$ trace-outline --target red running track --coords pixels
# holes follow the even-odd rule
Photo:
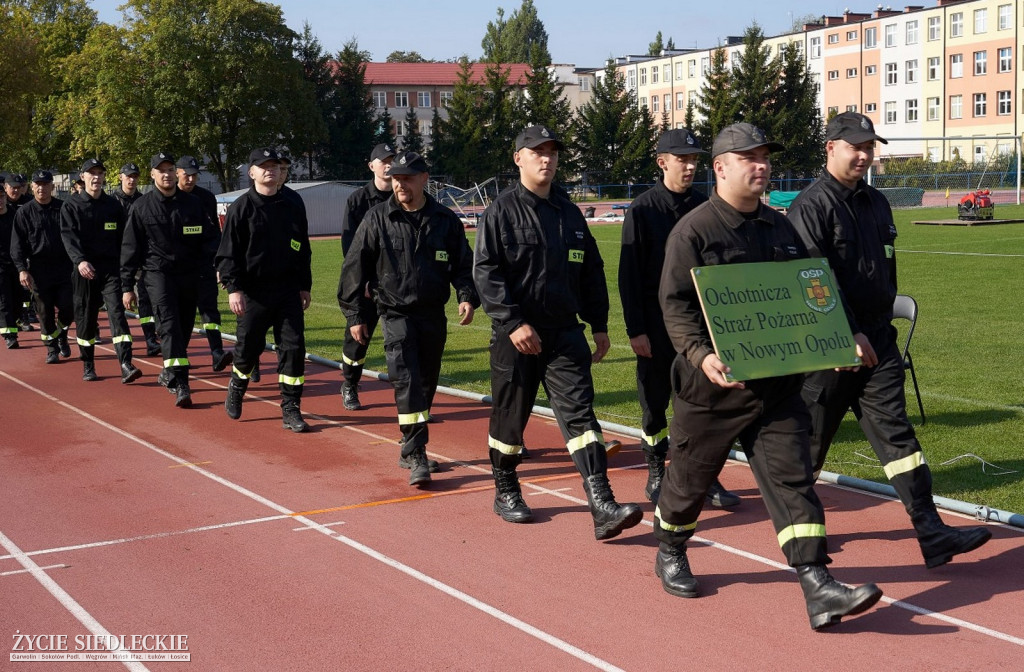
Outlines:
[[[473,402],[439,395],[429,451],[445,468],[425,491],[407,486],[408,472],[397,467],[399,436],[390,388],[376,380],[363,383],[363,411],[342,411],[338,371],[310,364],[303,407],[314,431],[300,436],[281,429],[274,376],[252,386],[239,422],[229,420],[222,410],[227,376],[210,372],[207,353],[194,351],[193,409],[175,409],[172,397],[156,384],[157,359],[136,358],[146,376],[130,386],[120,385],[112,347],[98,346],[99,383],[83,383],[77,359],[46,367],[37,334],[23,334],[20,351],[0,350],[0,621],[6,650],[0,651],[0,670],[82,670],[82,663],[10,661],[27,636],[65,636],[70,652],[85,635],[186,635],[190,662],[93,663],[103,669],[202,670],[615,670],[1020,670],[1024,652],[1024,619],[1019,618],[1024,581],[1024,534],[995,524],[991,543],[941,568],[926,570],[900,503],[824,484],[818,488],[827,510],[834,575],[849,583],[876,581],[887,595],[876,608],[823,633],[810,631],[797,578],[785,565],[748,467],[729,462],[722,480],[745,498],[738,510],[704,512],[690,556],[703,596],[688,601],[665,594],[653,572],[652,506],[645,503],[645,523],[608,542],[595,542],[581,484],[552,421],[534,416],[525,438],[535,456],[519,470],[535,524],[507,525],[491,512],[493,489],[486,452],[487,408]],[[612,461],[611,480],[619,501],[641,501],[646,472],[637,444],[631,440]],[[961,516],[944,514],[952,525],[974,524]]]

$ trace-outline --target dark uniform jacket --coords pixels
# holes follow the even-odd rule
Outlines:
[[[217,205],[216,196],[208,190],[197,185],[189,193],[198,198],[202,206],[203,210],[218,231],[220,230],[219,219],[217,212]]]
[[[216,258],[216,267],[220,274],[220,279],[229,293],[240,291],[247,293],[258,291],[310,291],[312,283],[311,266],[311,251],[305,210],[299,207],[291,197],[279,191],[271,196],[260,195],[253,186],[230,205],[226,215],[222,237]]]
[[[536,328],[566,328],[578,324],[577,317],[590,324],[593,333],[607,333],[609,298],[602,259],[585,219],[577,206],[553,189],[549,199],[541,199],[520,183],[500,194],[484,212],[478,225],[473,276],[483,307],[497,329],[509,334],[525,322]]]
[[[159,272],[176,276],[195,276],[211,264],[216,247],[217,232],[203,211],[197,198],[176,188],[174,194],[165,197],[156,187],[135,203],[128,218],[123,240],[121,256],[121,279],[123,287],[133,287],[136,272],[141,269],[147,272]]]
[[[357,231],[343,265],[338,294],[339,303],[350,325],[364,324],[368,306],[364,288],[368,282],[379,314],[391,311],[412,315],[432,315],[442,313],[454,286],[459,302],[470,302],[475,309],[480,303],[473,285],[472,274],[473,259],[461,220],[451,211],[426,194],[426,204],[411,217],[394,198],[374,207],[367,213]],[[419,226],[414,226],[410,217],[418,218]]]
[[[677,353],[681,354],[697,369],[714,348],[701,308],[697,290],[692,280],[691,268],[723,264],[783,261],[808,257],[807,251],[795,229],[785,216],[760,203],[756,217],[749,219],[726,202],[714,191],[708,201],[690,212],[670,234],[667,244],[659,295],[667,329]]]
[[[627,333],[630,338],[664,329],[658,295],[662,270],[665,258],[665,245],[671,231],[683,216],[708,199],[701,193],[691,188],[682,194],[671,191],[660,180],[656,185],[633,200],[626,213],[622,231],[618,284]]]
[[[388,200],[392,194],[390,191],[384,192],[377,189],[373,180],[350,194],[347,200],[342,214],[341,241],[343,254],[347,254],[351,246],[356,232],[367,212],[373,207]]]
[[[130,214],[132,206],[144,195],[137,189],[130,197],[119,186],[112,192],[112,196],[117,200],[124,210],[126,218]]]
[[[61,212],[61,235],[66,249],[74,267],[86,260],[102,273],[116,276],[119,272],[121,248],[126,221],[125,211],[114,197],[104,193],[94,200],[84,191],[68,198]]]
[[[15,268],[11,258],[11,243],[15,213],[15,209],[12,204],[8,204],[5,212],[0,215],[0,273],[5,274],[15,272]]]
[[[11,244],[11,257],[17,270],[30,272],[37,284],[49,284],[56,281],[70,281],[72,266],[70,259],[61,238],[60,212],[63,205],[63,200],[53,198],[48,204],[42,205],[34,200],[18,208],[15,216]]]
[[[787,213],[812,256],[827,258],[839,287],[853,333],[876,330],[889,325],[892,318],[892,308],[897,292],[896,261],[894,247],[897,232],[888,202],[881,193],[861,180],[854,189],[847,188],[826,171],[794,200]]]

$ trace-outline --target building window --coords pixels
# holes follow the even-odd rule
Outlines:
[[[906,100],[906,122],[910,123],[918,121],[918,100],[914,99]]]
[[[1009,47],[998,49],[999,65],[999,72],[1001,73],[1010,72],[1012,68],[1012,48]]]
[[[929,121],[936,121],[940,119],[940,97],[931,97],[927,99],[927,117]]]
[[[443,107],[448,107],[452,101],[453,95],[453,91],[442,91],[440,94],[440,99]],[[584,78],[584,82],[589,81]],[[584,88],[581,84],[581,90]]]
[[[864,47],[868,49],[877,47],[877,27],[864,28]]]
[[[707,76],[709,72],[710,68],[710,57],[703,57],[701,60],[701,70],[702,76]]]
[[[395,130],[396,136],[400,138],[406,136],[406,123],[404,119],[395,120]]]
[[[867,103],[865,106],[865,113],[872,113],[876,112],[878,106],[874,103]]]
[[[586,92],[590,91],[590,79],[587,77],[580,77],[578,81],[581,92]]]
[[[987,109],[987,93],[977,93],[973,95],[974,111],[973,117],[985,117]]]
[[[664,64],[663,67],[663,78],[662,78],[664,82],[670,82],[671,78],[671,69],[669,64]]]
[[[997,92],[997,101],[998,105],[997,112],[1000,116],[1010,115],[1012,112],[1011,91],[1001,91]]]
[[[812,37],[810,41],[810,59],[817,59],[821,57],[821,37]]]
[[[951,119],[962,119],[962,95],[954,95],[950,96],[949,117]]]
[[[659,67],[654,65],[651,69],[651,84],[655,84],[659,82]]]
[[[987,32],[987,9],[978,9],[974,11],[974,34],[977,35]]]
[[[671,108],[671,103],[670,94],[663,94],[663,109],[668,112]]]
[[[374,107],[380,109],[387,107],[386,100],[386,91],[373,91],[372,94]]]
[[[915,21],[908,21],[906,25],[906,44],[910,45],[917,44],[919,39],[919,26],[918,21],[914,20]]]
[[[974,52],[974,76],[984,76],[987,72],[987,51],[980,51],[978,52]]]
[[[651,106],[652,104],[651,111],[653,113],[660,113],[660,100],[659,96],[655,95],[651,97]]]
[[[829,106],[827,110],[827,114],[829,117],[833,117],[838,114],[838,107],[836,106]]]
[[[974,156],[975,162],[980,162],[982,163],[986,161],[985,145],[976,145],[974,149]]]
[[[688,77],[692,78],[695,77],[696,67],[696,59],[690,59],[688,62]]]
[[[866,76],[871,76],[877,73],[877,65],[866,65],[864,71]]]
[[[928,80],[933,81],[940,79],[940,57],[929,57],[928,62]]]
[[[886,85],[896,85],[898,78],[898,71],[896,63],[887,63],[885,67],[886,67]]]
[[[696,105],[697,97],[697,91],[690,91],[687,95],[687,103],[691,105]]]
[[[639,101],[641,107],[648,107],[648,101],[646,96],[642,96],[644,97],[640,97]]]
[[[675,80],[683,80],[683,63],[684,62],[680,61],[675,63]]]
[[[408,92],[395,92],[395,107],[400,108],[409,108],[409,101]]]
[[[934,41],[941,39],[941,17],[935,17],[928,18],[928,41]]]
[[[950,78],[961,78],[963,75],[963,54],[952,54],[950,57]]]
[[[847,112],[857,112],[857,105],[849,105],[845,108]]]
[[[886,101],[885,104],[885,123],[888,124],[896,123],[897,120],[896,103],[895,101]]]
[[[676,110],[685,110],[686,100],[685,102],[685,97],[683,92],[676,92]]]
[[[846,41],[853,41],[857,40],[858,36],[858,31],[855,30],[851,31],[847,31],[846,36]]]
[[[429,138],[432,133],[432,120],[419,120],[420,134],[425,138]]]
[[[950,27],[949,32],[951,38],[963,37],[963,12],[955,12],[950,15]]]
[[[837,80],[839,76],[839,71],[837,70],[832,70],[828,71],[828,79],[831,80]]]
[[[431,102],[431,92],[428,91],[424,92],[422,91],[417,93],[417,107],[422,108],[428,108],[432,107]]]
[[[837,44],[839,40],[839,34],[837,33],[833,33],[828,35],[828,44]]]
[[[884,27],[885,35],[885,47],[896,47],[896,40],[897,28],[896,24],[889,24]]]
[[[998,30],[1006,30],[1011,28],[1012,14],[1012,6],[1008,4],[998,6]]]
[[[855,78],[857,75],[857,68],[848,68],[846,72],[846,77],[849,78]]]
[[[907,60],[905,66],[905,80],[907,84],[917,83],[918,79],[918,59]]]
[[[647,77],[647,68],[640,68],[640,79],[639,83],[641,87],[647,85],[648,78]]]

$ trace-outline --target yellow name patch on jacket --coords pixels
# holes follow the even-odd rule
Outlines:
[[[292,239],[290,242],[290,246],[293,250],[298,251],[300,250],[301,246],[300,242],[296,240]]]
[[[576,250],[570,249],[568,254],[568,258],[569,262],[576,263],[583,263],[584,259],[584,250]]]
[[[187,235],[200,234],[202,233],[202,228],[201,224],[200,226],[187,226],[183,227],[183,234]]]
[[[447,262],[449,259],[447,251],[441,250],[436,251],[435,259],[436,261]]]
[[[108,222],[104,223],[104,230],[109,231],[113,231],[117,230],[117,223],[115,222]]]

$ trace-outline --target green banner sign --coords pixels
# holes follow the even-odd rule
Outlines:
[[[732,369],[728,379],[739,381],[840,367],[853,367],[861,364],[828,262],[824,257],[794,261],[720,265],[692,268],[691,273],[698,291],[702,308],[717,355]]]

